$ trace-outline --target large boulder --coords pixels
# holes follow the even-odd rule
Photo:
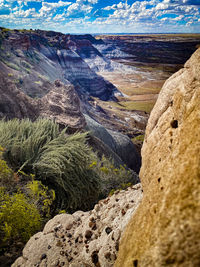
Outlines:
[[[22,257],[18,258],[12,266],[15,267],[29,267],[36,266],[41,267],[45,266],[54,267],[58,266],[81,267],[93,267],[97,266],[106,267],[111,267],[115,262],[119,246],[119,242],[126,225],[137,208],[142,198],[142,189],[140,184],[138,184],[126,190],[127,191],[116,192],[110,197],[97,203],[92,211],[86,212],[78,211],[71,215],[69,214],[64,214],[58,215],[48,222],[44,228],[43,232],[39,232],[30,239],[24,248]]]
[[[162,89],[156,104],[150,116],[146,132],[145,141],[142,150],[142,166],[140,174],[144,192],[143,200],[138,209],[129,223],[121,242],[116,267],[143,266],[152,266],[156,267],[165,266],[200,266],[200,165],[200,48],[192,56],[182,69],[167,80]]]

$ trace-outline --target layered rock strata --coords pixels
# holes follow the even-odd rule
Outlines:
[[[141,161],[140,156],[136,150],[135,146],[129,137],[118,132],[107,129],[91,118],[89,116],[85,115],[86,123],[86,128],[90,133],[90,134],[94,136],[103,142],[108,148],[112,150],[113,153],[112,158],[116,161],[117,165],[123,164],[123,163],[127,165],[128,167],[132,169],[137,173],[138,173],[141,165]],[[122,162],[120,162],[116,159],[115,155],[119,157],[120,158]]]
[[[72,84],[79,95],[83,97],[88,96],[98,97],[103,100],[112,99],[115,92],[119,92],[116,87],[92,70],[84,59],[86,51],[103,59],[103,55],[92,45],[92,42],[99,43],[91,35],[77,36],[66,35],[61,33],[36,30],[37,31],[29,31],[7,30],[3,28],[0,28],[0,57],[0,68],[8,70],[4,73],[10,77],[19,77],[20,81],[17,85],[21,91],[32,97],[41,97],[49,92],[48,84],[57,79],[61,80],[65,84]]]
[[[164,85],[148,122],[144,144],[142,150],[142,166],[140,174],[144,192],[144,196],[141,204],[128,225],[121,242],[116,267],[149,266],[159,267],[162,266],[188,266],[195,267],[200,266],[200,233],[199,229],[200,225],[200,48],[192,56],[183,69],[173,75]]]

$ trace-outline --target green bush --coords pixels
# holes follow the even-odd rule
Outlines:
[[[119,168],[116,168],[112,162],[104,157],[103,156],[101,160],[99,160],[93,161],[90,166],[91,170],[92,169],[99,175],[101,183],[101,195],[100,193],[101,198],[104,198],[108,196],[110,192],[114,190],[114,191],[125,187],[123,186],[126,185],[130,186],[138,182],[138,176],[131,170],[126,167],[126,165],[122,166],[121,164]]]
[[[67,135],[64,129],[60,133],[58,124],[46,119],[40,119],[34,122],[27,120],[20,120],[15,119],[10,121],[0,121],[0,144],[6,149],[3,154],[5,159],[12,167],[15,171],[29,173],[33,173],[36,179],[42,181],[42,183],[55,191],[57,209],[63,209],[71,212],[80,209],[86,210],[92,208],[93,204],[101,198],[107,197],[109,193],[112,189],[120,188],[121,184],[125,184],[129,183],[135,184],[137,179],[136,174],[125,166],[115,167],[109,160],[104,157],[100,160],[86,143],[87,137],[87,133],[78,133],[71,135]]]
[[[86,139],[87,133],[78,133],[71,135],[67,135],[64,129],[61,133],[59,130],[59,126],[52,121],[45,119],[40,119],[34,122],[27,120],[20,120],[15,119],[10,121],[0,121],[0,145],[5,146],[4,158],[15,170],[19,170],[28,173],[33,173],[37,179],[41,180],[42,183],[55,190],[56,194],[56,201],[58,209],[65,209],[71,211],[78,209],[78,208],[85,209],[91,208],[93,203],[98,199],[100,185],[99,178],[96,172],[92,170],[89,166],[95,155],[86,143]]]
[[[0,146],[0,241],[0,254],[5,250],[9,249],[10,251],[19,241],[23,244],[34,234],[39,230],[40,230],[42,225],[50,218],[51,213],[50,211],[55,197],[54,192],[46,187],[39,181],[35,181],[33,175],[27,175],[22,172],[15,173],[10,169],[5,161],[1,159],[3,150]]]
[[[143,143],[144,141],[144,137],[146,136],[142,135],[139,135],[133,138],[132,139],[133,143],[138,143],[139,142]]]
[[[0,188],[0,238],[2,241],[0,247],[1,248],[18,241],[25,242],[36,232],[40,229],[41,225],[41,217],[38,210],[34,204],[29,202],[29,201],[24,194],[19,192],[12,195],[7,194],[4,188]]]

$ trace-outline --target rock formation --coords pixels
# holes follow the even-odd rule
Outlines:
[[[117,191],[110,197],[97,203],[92,211],[86,212],[78,211],[71,215],[69,214],[64,214],[58,215],[48,222],[44,228],[43,232],[39,232],[30,239],[23,250],[23,256],[17,259],[15,263],[11,266],[16,267],[29,267],[36,266],[40,267],[44,266],[53,267],[59,266],[80,267],[80,266],[89,267],[99,266],[104,267],[111,267],[115,262],[119,246],[120,239],[126,225],[137,208],[142,198],[142,192],[141,185],[139,184],[124,191]]]
[[[19,119],[26,118],[33,120],[37,119],[39,117],[46,117],[54,120],[60,124],[61,126],[68,127],[74,130],[81,129],[85,126],[85,119],[83,115],[80,110],[80,102],[77,94],[75,91],[73,86],[69,85],[65,85],[57,80],[54,85],[52,85],[50,92],[40,99],[32,98],[28,96],[17,88],[15,84],[2,77],[0,74],[0,92],[1,96],[0,101],[0,118],[4,118],[8,119],[19,118]]]
[[[144,192],[144,196],[142,202],[127,227],[120,246],[116,267],[151,266],[157,267],[164,266],[200,266],[200,233],[199,229],[200,225],[200,48],[192,56],[182,69],[167,80],[162,89],[156,104],[150,116],[146,132],[145,141],[142,150],[142,166],[140,174]]]
[[[69,85],[65,85],[59,81],[57,79],[55,82],[54,88],[39,101],[40,111],[40,116],[49,118],[54,120],[61,125],[71,127],[69,128],[76,129],[82,129],[85,125],[85,119],[83,115],[80,110],[80,101],[76,92],[75,91],[73,86]]]
[[[38,110],[35,108],[34,101],[29,97],[22,92],[17,89],[15,85],[11,82],[7,80],[0,74],[0,119],[5,118],[9,119],[16,118],[24,118],[28,117],[29,118],[34,119],[38,117]]]
[[[92,35],[75,35],[63,34],[58,32],[34,30],[11,30],[0,27],[0,73],[5,79],[4,88],[9,87],[5,82],[7,81],[15,84],[16,88],[26,96],[35,99],[40,99],[44,97],[48,94],[47,99],[52,95],[51,90],[54,90],[54,81],[59,80],[66,86],[72,85],[77,93],[81,101],[81,110],[96,120],[105,127],[109,125],[109,129],[116,130],[129,135],[131,137],[137,135],[138,131],[144,133],[144,129],[146,125],[146,114],[142,114],[145,120],[141,123],[137,123],[137,120],[133,119],[132,115],[124,111],[119,112],[124,114],[121,117],[115,116],[115,109],[111,110],[105,111],[105,100],[111,100],[116,101],[117,95],[122,97],[122,93],[110,82],[103,78],[98,71],[112,71],[119,67],[123,73],[127,71],[128,66],[114,62],[99,52],[94,45],[102,45],[105,43],[101,40],[96,40]],[[101,108],[97,102],[103,104]],[[127,123],[127,117],[131,119]],[[135,126],[133,130],[132,123]]]

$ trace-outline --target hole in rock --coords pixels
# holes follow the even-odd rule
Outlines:
[[[171,123],[171,127],[175,129],[178,128],[178,120],[173,120]]]
[[[158,182],[160,183],[161,179],[162,178],[158,178]]]
[[[99,259],[98,258],[98,252],[96,251],[94,251],[91,256],[92,260],[92,262],[96,265],[97,264]]]
[[[138,267],[138,260],[134,260],[133,262],[133,266],[136,267]]]

